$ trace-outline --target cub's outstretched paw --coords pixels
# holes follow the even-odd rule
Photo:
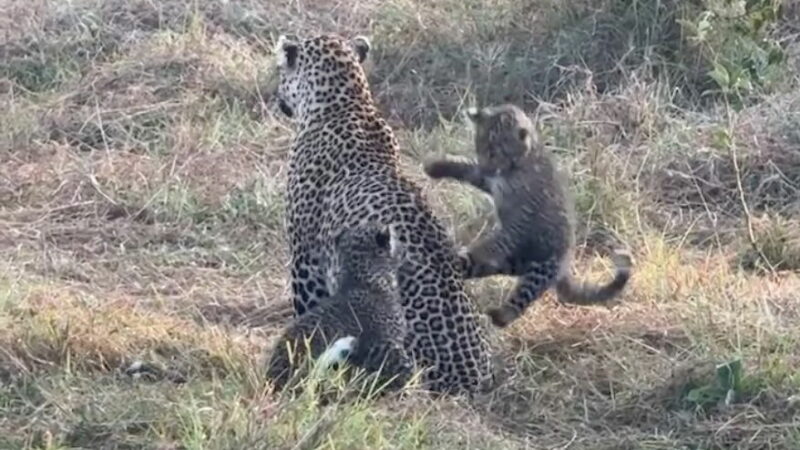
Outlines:
[[[446,160],[441,159],[439,160],[430,160],[424,163],[423,168],[424,172],[431,178],[437,179],[447,177],[451,175],[453,166],[451,162]]]

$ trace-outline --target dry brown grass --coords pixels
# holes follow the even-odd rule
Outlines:
[[[411,1],[310,2],[81,0],[69,3],[38,0],[0,5],[0,159],[0,448],[207,448],[364,448],[779,449],[800,447],[800,335],[798,331],[800,154],[796,5],[787,2],[787,17],[774,31],[787,46],[786,78],[770,92],[758,93],[736,112],[716,96],[701,97],[708,62],[681,44],[672,2],[629,2]],[[367,33],[375,47],[368,68],[375,93],[401,140],[403,170],[425,186],[432,204],[459,242],[467,242],[489,223],[490,205],[472,189],[450,183],[429,183],[418,168],[422,159],[433,154],[471,155],[469,133],[457,114],[466,103],[513,101],[537,109],[542,133],[572,177],[581,219],[576,274],[598,282],[612,273],[604,250],[621,241],[633,250],[637,264],[630,288],[613,308],[562,306],[548,294],[507,331],[492,334],[504,372],[503,382],[494,392],[477,399],[433,399],[416,392],[369,401],[335,401],[322,407],[311,394],[292,399],[269,394],[261,373],[262,356],[288,319],[283,216],[284,165],[292,136],[290,126],[269,106],[271,44],[280,31]],[[693,401],[692,390],[716,385],[714,366],[735,359],[743,361],[744,378],[733,401]],[[508,294],[512,280],[498,277],[467,284],[481,309]],[[179,373],[186,383],[132,378],[123,370],[138,360]]]

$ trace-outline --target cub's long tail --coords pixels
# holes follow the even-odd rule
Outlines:
[[[616,268],[616,273],[614,279],[609,283],[605,285],[580,284],[576,283],[570,275],[566,275],[559,279],[556,284],[556,289],[560,302],[583,305],[606,302],[617,296],[624,288],[630,278],[633,264],[632,257],[628,252],[620,251],[613,252],[612,259]]]

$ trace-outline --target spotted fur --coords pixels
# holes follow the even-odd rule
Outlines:
[[[267,371],[267,377],[277,389],[282,389],[301,365],[306,363],[306,351],[324,367],[346,361],[371,373],[379,372],[392,388],[400,387],[408,381],[412,373],[413,364],[404,347],[407,326],[400,303],[396,274],[400,264],[400,251],[392,242],[390,230],[381,224],[349,228],[343,231],[333,240],[335,258],[325,263],[334,266],[327,271],[333,279],[329,283],[337,286],[336,293],[326,301],[296,319],[287,329],[272,351]]]
[[[488,314],[496,326],[505,327],[519,316],[545,291],[554,285],[561,301],[580,304],[605,302],[617,296],[629,280],[632,263],[629,254],[619,251],[612,256],[618,269],[614,279],[605,286],[578,285],[573,281],[570,269],[574,240],[574,208],[564,180],[551,155],[537,140],[534,126],[522,110],[510,104],[480,109],[470,108],[466,114],[475,127],[475,144],[478,160],[476,164],[442,160],[426,163],[425,172],[433,178],[450,178],[471,184],[490,195],[494,203],[498,227],[461,254],[466,278],[476,278],[499,274],[519,276],[515,290],[501,307],[490,309]]]
[[[343,228],[369,222],[391,224],[397,232],[398,241],[405,246],[405,256],[398,273],[401,301],[409,331],[405,344],[418,366],[424,369],[422,381],[425,388],[435,391],[470,391],[491,386],[493,380],[490,350],[472,305],[466,296],[454,246],[444,227],[433,214],[419,187],[399,172],[398,144],[393,132],[376,108],[362,66],[370,48],[368,39],[360,37],[348,41],[335,36],[323,35],[301,41],[282,36],[277,46],[280,80],[276,94],[281,110],[294,119],[298,129],[289,160],[288,176],[287,221],[291,258],[291,286],[295,312],[300,317],[328,299],[330,291],[321,262],[330,252],[325,240]]]

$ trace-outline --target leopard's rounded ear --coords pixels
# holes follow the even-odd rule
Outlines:
[[[392,241],[391,232],[388,226],[383,226],[378,229],[375,234],[375,242],[378,247],[382,249],[387,249],[391,250]]]
[[[529,130],[525,128],[521,127],[522,128],[518,128],[517,133],[518,140],[523,143],[528,143],[530,138],[531,138]]]
[[[289,69],[293,69],[296,65],[299,52],[299,43],[296,37],[288,35],[280,35],[274,49],[274,53],[276,57],[278,67]]]
[[[395,225],[390,225],[388,228],[390,236],[390,253],[393,257],[400,258],[403,254],[405,250],[404,245],[399,241],[397,226]]]
[[[366,36],[360,35],[355,37],[350,40],[350,44],[356,54],[358,58],[358,62],[362,63],[366,60],[371,49],[371,44],[369,39]]]

